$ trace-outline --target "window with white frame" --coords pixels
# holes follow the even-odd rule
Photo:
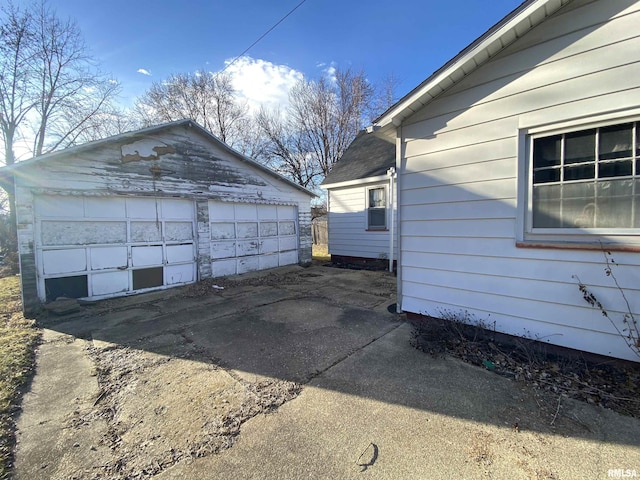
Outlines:
[[[531,226],[534,232],[540,229],[602,229],[615,230],[640,228],[640,122],[631,122],[550,135],[543,134],[532,136],[531,167]]]
[[[385,187],[377,187],[367,189],[367,202],[368,222],[367,226],[369,230],[382,229],[386,229],[387,214],[386,189]]]

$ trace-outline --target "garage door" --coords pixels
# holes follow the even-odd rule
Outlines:
[[[298,245],[297,210],[295,206],[277,205],[262,205],[209,201],[209,208],[211,243],[212,273],[213,277],[236,274],[298,263]]]
[[[37,196],[36,201],[36,254],[39,279],[39,295],[42,300],[52,300],[60,296],[96,299],[194,282],[196,273],[194,234],[194,206],[191,201],[176,199],[83,197]]]

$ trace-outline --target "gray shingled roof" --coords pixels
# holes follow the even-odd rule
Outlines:
[[[389,168],[395,166],[395,145],[363,130],[356,137],[349,146],[343,155],[333,167],[331,171],[325,178],[321,185],[333,184],[382,175],[384,175]]]

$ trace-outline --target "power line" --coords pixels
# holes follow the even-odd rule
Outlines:
[[[301,6],[307,1],[303,0],[298,4],[269,29],[256,40],[247,48],[239,55],[236,57],[221,70],[218,74],[223,72],[235,63],[264,38],[280,24],[292,14]]]

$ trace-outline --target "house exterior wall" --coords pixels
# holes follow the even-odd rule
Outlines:
[[[336,256],[355,257],[371,259],[388,259],[390,246],[390,229],[382,230],[368,230],[367,211],[367,193],[369,188],[385,187],[389,196],[389,181],[362,184],[348,187],[333,188],[329,190],[328,234],[329,240],[329,254]],[[394,214],[394,232],[397,232],[397,215]],[[393,258],[397,260],[397,246],[395,241]],[[387,225],[389,225],[391,214],[387,208]],[[394,207],[397,202],[393,201]]]
[[[42,282],[38,272],[38,223],[34,206],[38,198],[82,198],[87,203],[108,205],[107,199],[178,199],[187,200],[193,203],[194,238],[193,242],[197,258],[197,279],[211,277],[209,201],[293,206],[298,214],[299,262],[305,264],[311,262],[310,231],[310,199],[309,195],[255,167],[197,131],[187,126],[176,126],[148,135],[124,139],[120,142],[104,142],[93,148],[67,154],[63,152],[33,164],[25,164],[15,171],[18,236],[25,312],[39,308],[41,300],[38,296],[37,285]]]
[[[556,248],[567,238],[530,238],[525,230],[527,209],[527,135],[530,131],[565,124],[585,125],[593,119],[640,118],[640,37],[636,36],[640,17],[639,1],[597,1],[575,0],[406,120],[399,131],[401,142],[401,170],[399,185],[401,265],[400,302],[403,311],[436,316],[456,315],[481,320],[500,331],[581,350],[638,360],[602,314],[585,304],[573,275],[589,286],[614,317],[620,318],[625,309],[620,293],[604,273],[605,261],[599,240],[625,251],[614,251],[615,272],[635,314],[640,313],[640,239],[637,234],[622,236],[575,236],[573,245]]]

